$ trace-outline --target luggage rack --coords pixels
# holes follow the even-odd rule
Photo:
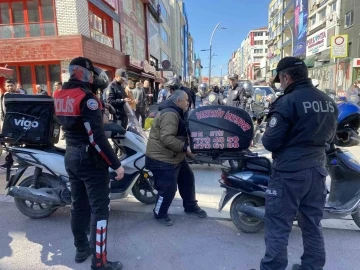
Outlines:
[[[249,162],[253,164],[267,169],[268,173],[271,174],[272,167],[272,163],[271,162],[268,158],[261,156],[260,157],[258,153],[251,152],[249,149],[237,152],[223,153],[219,152],[212,154],[213,158],[213,159],[226,160],[235,160],[245,162]]]

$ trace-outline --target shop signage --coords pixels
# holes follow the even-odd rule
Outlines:
[[[353,67],[360,67],[360,58],[354,58],[353,61]]]
[[[140,60],[136,59],[131,56],[130,57],[130,64],[136,66],[140,69],[142,68],[142,62]]]
[[[306,51],[306,56],[310,56],[326,50],[328,46],[327,41],[327,30],[321,30],[310,36],[307,38]]]
[[[348,57],[348,35],[339,35],[337,36],[333,36],[331,40],[331,58],[343,58]]]

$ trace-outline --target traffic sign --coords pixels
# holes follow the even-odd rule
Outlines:
[[[171,65],[171,62],[168,60],[164,60],[163,59],[162,64],[163,69],[170,69]]]

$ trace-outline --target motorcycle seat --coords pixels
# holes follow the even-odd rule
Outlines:
[[[247,169],[251,170],[255,170],[261,172],[270,173],[271,171],[271,166],[272,164],[270,160],[266,158],[262,157],[258,157],[260,158],[255,158],[247,159],[245,165]],[[270,167],[269,169],[269,165],[270,163]]]
[[[108,123],[104,124],[104,129],[105,133],[108,138],[112,138],[116,136],[123,135],[125,135],[126,131],[122,126],[116,123],[112,122],[110,123]]]

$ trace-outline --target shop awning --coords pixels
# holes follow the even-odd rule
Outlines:
[[[4,67],[0,67],[0,77],[9,77],[13,76],[13,71],[14,70],[10,69]]]
[[[316,56],[316,61],[321,62],[330,62],[330,49],[323,51]]]
[[[305,65],[310,68],[310,67],[314,67],[315,63],[315,57],[316,59],[315,55],[311,56],[310,56],[305,59],[304,60]]]

